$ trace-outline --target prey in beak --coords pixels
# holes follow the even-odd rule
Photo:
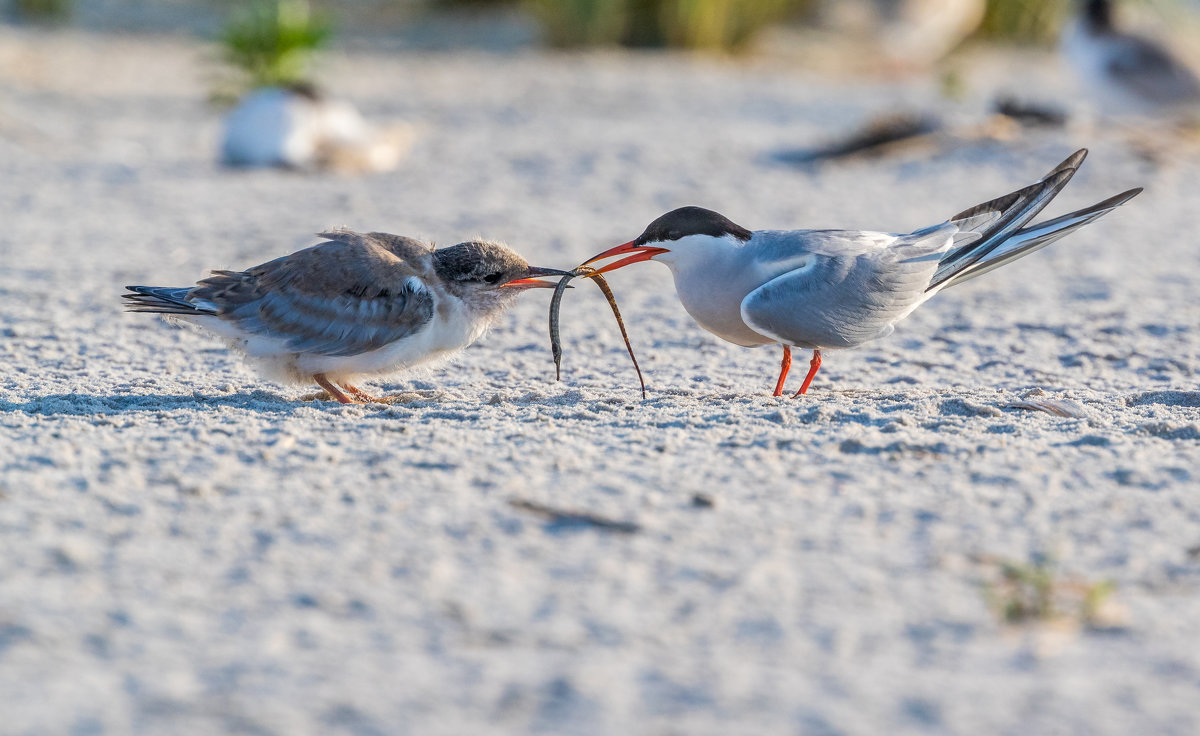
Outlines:
[[[556,380],[561,380],[561,364],[562,352],[559,325],[559,318],[562,298],[566,289],[572,288],[568,284],[572,278],[581,277],[592,278],[603,293],[611,308],[619,328],[627,350],[639,379],[643,399],[647,398],[644,378],[635,355],[618,306],[614,296],[604,277],[597,270],[582,264],[570,272],[559,281],[551,301],[549,323],[552,354],[556,370]]]
[[[546,288],[555,289],[558,284],[537,280],[541,277],[555,276],[560,277],[572,274],[568,271],[530,266],[525,274],[520,278],[512,280],[500,285],[503,288],[523,289]]]
[[[625,255],[628,256],[597,269],[584,277],[591,277],[613,271],[631,264],[652,259],[654,256],[669,252],[670,249],[646,245],[639,245],[637,239],[615,247],[594,256],[580,265],[587,266],[597,261],[613,257]]]

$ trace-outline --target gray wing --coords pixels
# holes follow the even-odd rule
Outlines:
[[[1143,98],[1161,104],[1184,104],[1200,100],[1200,82],[1192,71],[1175,58],[1165,49],[1152,41],[1132,35],[1125,35],[1120,38],[1107,69],[1113,78],[1125,84]]]
[[[425,268],[430,264],[434,246],[416,239],[382,232],[359,233],[340,226],[317,234],[321,237],[353,245],[372,245],[387,250],[397,257],[419,268]]]
[[[891,333],[894,325],[928,297],[924,292],[936,270],[939,256],[952,246],[956,226],[946,223],[908,235],[838,231],[809,231],[803,234],[804,247],[791,246],[786,262],[791,267],[748,294],[741,303],[741,318],[752,329],[785,344],[807,348],[851,347]],[[757,258],[771,263],[774,248]]]
[[[355,355],[377,349],[415,333],[432,319],[435,303],[422,278],[422,270],[377,243],[373,238],[347,232],[329,233],[338,240],[324,243],[241,272],[217,271],[188,293],[189,301],[210,309],[245,332],[284,340],[292,351],[333,356]]]

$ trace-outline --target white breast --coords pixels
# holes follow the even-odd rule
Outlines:
[[[669,244],[671,252],[654,257],[671,268],[678,296],[682,305],[692,318],[708,331],[729,342],[746,347],[765,345],[776,341],[751,329],[742,321],[740,309],[742,300],[764,281],[747,260],[745,248],[733,237],[690,236]]]
[[[491,323],[485,319],[473,318],[458,298],[435,295],[433,318],[418,330],[404,338],[369,352],[348,356],[334,356],[291,352],[285,339],[242,331],[236,324],[211,316],[183,318],[228,340],[233,348],[243,353],[247,359],[269,377],[287,383],[311,383],[313,374],[324,373],[332,380],[351,382],[357,377],[388,374],[446,358],[471,344],[485,334]]]

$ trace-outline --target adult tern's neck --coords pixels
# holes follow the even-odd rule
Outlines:
[[[670,253],[655,256],[672,269],[677,294],[686,311],[704,328],[733,343],[745,346],[760,345],[776,341],[755,332],[745,324],[740,315],[741,302],[749,292],[762,284],[753,266],[748,260],[752,255],[744,243],[731,236],[721,238],[697,235],[674,241]]]
[[[665,263],[677,276],[718,275],[725,269],[729,268],[741,252],[744,244],[732,235],[717,237],[706,235],[692,235],[662,245],[670,252],[656,256],[655,260]]]

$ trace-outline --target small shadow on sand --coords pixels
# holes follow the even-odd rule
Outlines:
[[[121,395],[55,394],[31,398],[25,402],[0,401],[0,412],[9,413],[19,412],[49,416],[79,416],[116,415],[143,412],[155,412],[222,407],[231,407],[276,413],[290,413],[301,406],[320,406],[324,402],[302,402],[264,391],[255,391],[220,395],[131,394]]]
[[[1180,407],[1200,407],[1200,391],[1159,390],[1147,392],[1126,398],[1126,404],[1130,406],[1139,406],[1156,404]]]
[[[610,519],[590,512],[560,509],[526,499],[514,498],[509,501],[512,507],[543,517],[546,521],[545,528],[549,533],[558,534],[584,529],[592,529],[623,534],[634,534],[641,530],[641,526],[634,522]]]

